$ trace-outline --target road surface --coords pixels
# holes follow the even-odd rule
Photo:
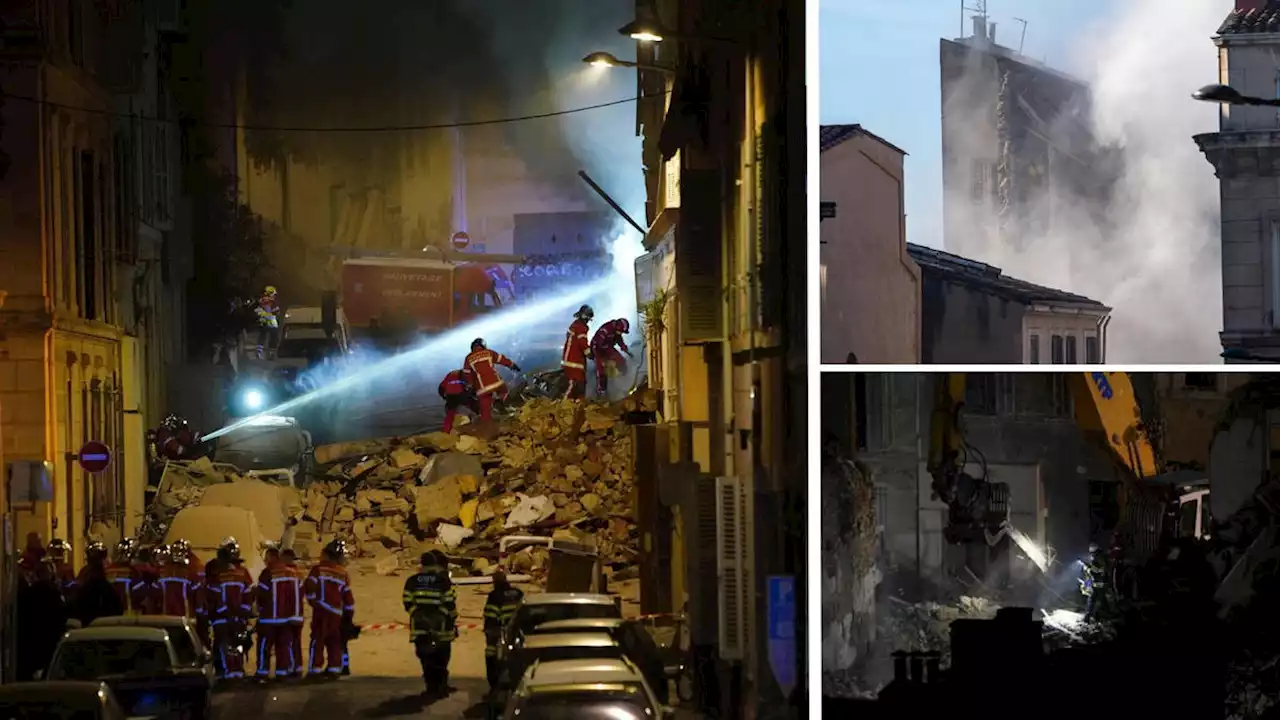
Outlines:
[[[421,679],[353,676],[336,680],[286,681],[260,685],[248,682],[217,692],[213,702],[213,720],[288,719],[324,720],[328,719],[417,717],[444,718],[485,717],[482,701],[487,688],[483,678],[451,677],[451,683],[457,690],[448,697],[428,702],[422,698],[423,685]]]

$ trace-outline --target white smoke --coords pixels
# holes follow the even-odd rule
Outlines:
[[[976,258],[1001,266],[1011,276],[1091,297],[1115,308],[1108,336],[1108,362],[1215,363],[1220,351],[1217,335],[1222,325],[1218,192],[1213,170],[1191,139],[1194,134],[1216,130],[1215,107],[1191,100],[1190,91],[1216,78],[1216,51],[1209,38],[1232,8],[1230,0],[1126,0],[1111,4],[1112,11],[1079,45],[1072,71],[1092,87],[1091,127],[1100,144],[1121,147],[1125,165],[1116,187],[1116,199],[1104,214],[1078,197],[1058,194],[1040,199],[1039,208],[1052,208],[1052,226],[1047,234],[1013,232],[1022,241],[1001,244],[988,238]],[[987,147],[991,136],[973,136],[976,147]]]

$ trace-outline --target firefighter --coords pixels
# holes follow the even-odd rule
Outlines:
[[[277,298],[277,289],[273,286],[269,285],[264,288],[263,294],[256,303],[254,310],[258,323],[258,334],[256,350],[256,356],[259,360],[263,359],[265,349],[267,356],[273,352],[278,344],[277,339],[279,328],[279,316],[280,308]]]
[[[159,570],[156,566],[157,561],[162,562],[166,559],[169,551],[167,547],[162,545],[158,548],[139,548],[131,562],[137,571],[137,580],[131,588],[131,603],[137,613],[145,615],[162,614],[163,592],[159,582]]]
[[[439,551],[429,551],[420,556],[421,570],[407,579],[403,591],[403,605],[410,618],[410,639],[420,662],[428,696],[439,696],[448,692],[448,666],[451,654],[451,644],[457,634],[456,623],[456,595],[448,574],[447,561]]]
[[[480,421],[491,420],[495,396],[505,397],[506,391],[505,383],[497,371],[495,365],[502,365],[517,373],[521,372],[521,368],[507,357],[495,351],[488,349],[483,338],[476,338],[471,345],[471,351],[464,361],[464,369],[469,375],[477,396]]]
[[[272,676],[271,667],[271,655],[275,656],[275,677],[285,677],[292,673],[291,655],[293,651],[288,624],[300,607],[301,593],[300,585],[290,570],[286,567],[279,548],[268,548],[265,556],[266,566],[259,575],[256,593],[259,619],[257,625],[258,643],[256,676],[264,680]]]
[[[166,461],[187,459],[198,443],[198,437],[186,420],[175,415],[169,415],[153,433],[156,458],[157,463],[161,465]]]
[[[488,595],[484,609],[484,630],[486,642],[485,653],[486,676],[491,690],[495,687],[499,676],[500,668],[498,657],[498,648],[503,639],[505,629],[513,619],[524,597],[524,592],[509,583],[503,570],[499,569],[492,574],[493,589]]]
[[[1105,616],[1112,606],[1112,590],[1108,565],[1098,543],[1090,542],[1086,559],[1081,561],[1081,576],[1078,581],[1086,603],[1085,620],[1098,620],[1100,615]]]
[[[253,592],[253,579],[243,565],[238,542],[232,537],[227,537],[220,543],[215,567],[208,573],[206,599],[210,604],[210,614],[215,646],[220,660],[221,676],[227,679],[244,678],[244,651],[246,644],[244,637],[252,608]]]
[[[480,409],[471,375],[466,368],[451,370],[441,382],[438,388],[438,393],[445,402],[445,416],[443,428],[443,432],[450,433],[458,411],[463,408],[470,409],[474,415],[480,415]]]
[[[131,538],[125,538],[117,543],[113,560],[105,569],[106,577],[116,593],[125,614],[138,614],[134,601],[134,589],[141,583],[142,579],[139,569],[133,562],[133,558],[136,552],[136,542]]]
[[[94,540],[86,544],[86,561],[76,578],[77,590],[73,601],[71,616],[80,621],[83,626],[88,626],[99,617],[116,616],[124,613],[124,608],[112,584],[107,577],[107,550],[102,542]]]
[[[591,356],[589,341],[589,324],[594,316],[592,308],[583,304],[574,316],[574,320],[568,328],[561,361],[562,372],[569,383],[565,397],[572,399],[580,399],[585,397],[586,363]]]
[[[301,677],[304,671],[302,660],[302,636],[304,620],[303,588],[307,577],[306,571],[298,565],[296,552],[290,547],[286,546],[281,555],[283,565],[278,582],[285,583],[296,594],[289,596],[294,598],[293,611],[287,616],[287,622],[279,626],[280,633],[287,639],[288,673],[294,677]],[[280,649],[285,641],[283,640],[277,646],[277,675],[280,675]]]
[[[326,673],[331,676],[338,676],[344,669],[343,635],[344,619],[349,622],[354,613],[354,599],[347,570],[344,566],[347,552],[346,542],[334,539],[324,548],[322,560],[313,567],[305,582],[305,595],[312,608],[312,619],[308,669],[311,674]]]
[[[54,564],[55,574],[61,593],[66,601],[70,602],[74,595],[77,582],[77,577],[70,560],[71,548],[70,544],[61,538],[54,538],[48,543],[47,554]]]
[[[623,337],[629,333],[630,325],[626,318],[619,318],[603,323],[592,338],[591,349],[596,372],[597,388],[597,396],[607,396],[607,381],[609,376],[625,374],[627,370],[627,364],[622,354],[633,357]]]
[[[198,632],[201,615],[203,590],[202,569],[192,563],[189,543],[182,539],[177,539],[168,547],[158,571],[158,585],[160,589],[160,610],[161,614],[188,618],[196,622]]]
[[[35,582],[42,562],[46,556],[46,549],[38,532],[32,531],[26,535],[26,546],[20,556],[18,567],[24,581],[30,584]]]

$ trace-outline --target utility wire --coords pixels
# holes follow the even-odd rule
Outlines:
[[[511,117],[448,123],[409,125],[356,127],[320,127],[241,125],[229,123],[192,122],[195,126],[208,128],[289,133],[385,133],[422,131],[508,124],[559,117],[616,106],[647,99],[662,97],[669,94],[668,90],[660,93],[644,94],[628,98],[569,109]],[[67,105],[27,96],[15,95],[0,91],[0,97],[59,109],[103,116],[179,125],[180,120]]]

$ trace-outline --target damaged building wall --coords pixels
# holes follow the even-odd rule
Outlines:
[[[1110,459],[1081,433],[1072,419],[1066,375],[1018,373],[1014,374],[968,374],[965,422],[968,442],[983,456],[991,480],[1011,483],[1011,517],[1016,527],[1049,543],[1060,554],[1084,552],[1090,537],[1089,482],[1115,479]],[[865,418],[859,458],[874,474],[884,546],[883,571],[894,577],[892,591],[908,591],[916,579],[938,580],[949,550],[941,540],[941,527],[946,515],[942,505],[931,499],[926,468],[934,382],[938,375],[922,374],[867,374],[855,416]],[[976,463],[969,472],[980,472]]]
[[[861,375],[839,375],[823,376],[823,432],[827,436],[822,459],[822,624],[823,672],[843,670],[866,663],[876,638],[876,589],[879,582],[879,527],[876,517],[876,495],[872,469],[864,463],[853,459],[859,433],[855,410]]]

